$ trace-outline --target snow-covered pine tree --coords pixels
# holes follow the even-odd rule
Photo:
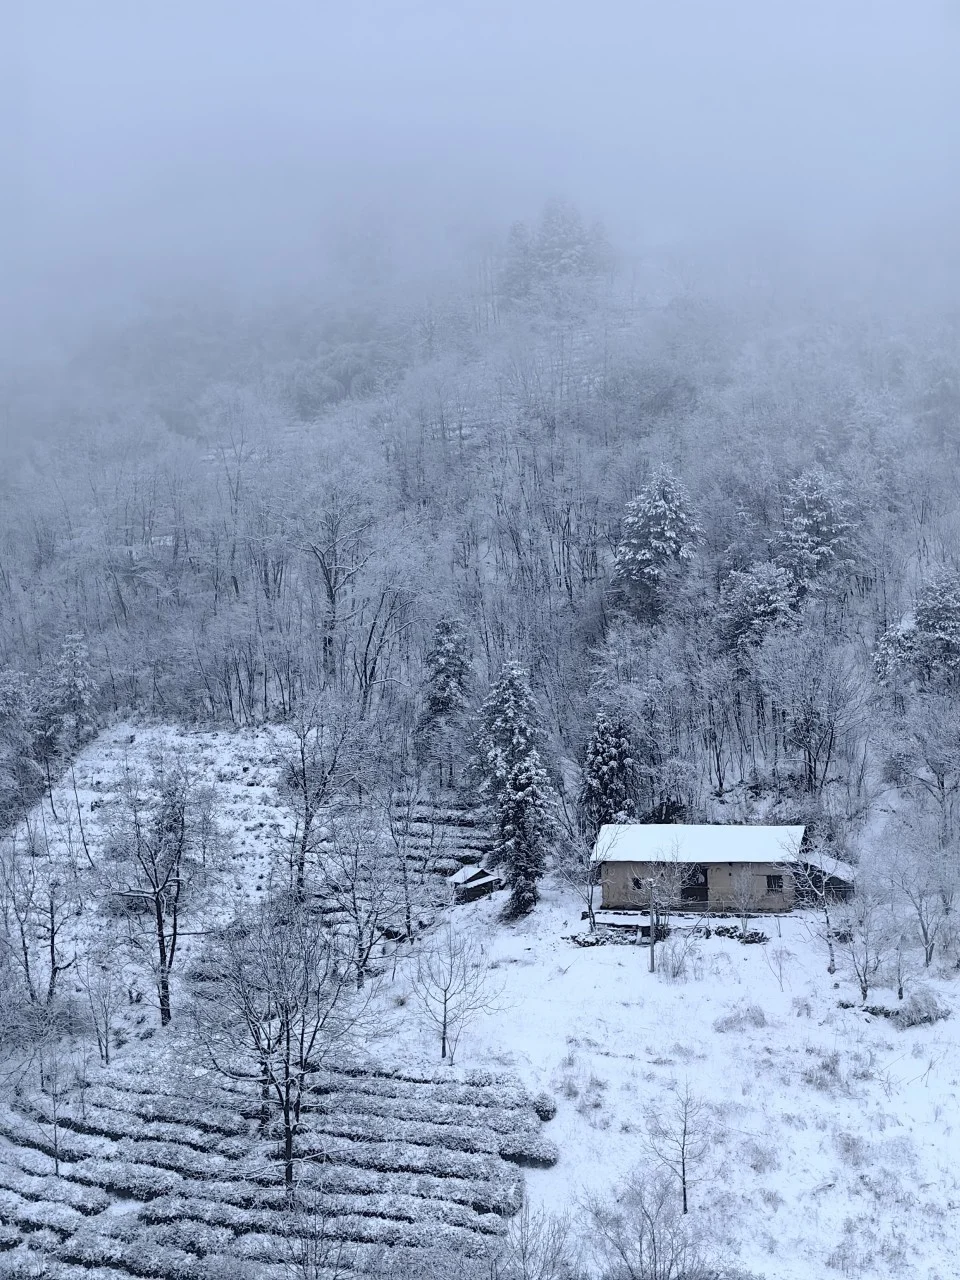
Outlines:
[[[913,614],[881,637],[874,655],[874,665],[882,684],[893,686],[901,679],[923,691],[954,690],[960,685],[960,575],[953,569],[939,568],[928,577],[917,592]]]
[[[852,504],[844,493],[841,484],[818,466],[807,469],[789,484],[784,504],[784,525],[778,537],[778,558],[800,584],[809,585],[814,579],[828,574],[841,575],[850,569],[854,561],[853,540],[854,529]]]
[[[88,740],[95,725],[94,692],[88,649],[84,637],[76,632],[64,636],[54,673],[53,698],[62,719],[62,729],[69,749],[75,749]]]
[[[542,744],[543,736],[538,710],[524,670],[514,661],[506,665],[482,706],[475,755],[475,767],[479,781],[479,790],[486,800],[495,804],[513,767]]]
[[[734,650],[760,644],[771,631],[797,621],[798,589],[795,578],[786,567],[769,562],[760,562],[742,571],[733,570],[725,579],[721,591],[719,618],[724,640]]]
[[[691,560],[701,536],[686,489],[672,473],[662,467],[633,500],[628,503],[621,524],[621,537],[615,553],[615,579],[635,605],[641,609],[654,609],[667,582],[684,569]]]
[[[415,729],[415,750],[420,763],[433,762],[438,766],[440,786],[453,785],[456,770],[455,764],[465,737],[471,680],[471,672],[467,634],[462,622],[453,618],[443,618],[437,623],[432,647],[426,658],[427,671],[423,689],[423,708]]]
[[[610,717],[602,711],[597,714],[586,751],[580,796],[580,810],[585,829],[591,841],[604,823],[628,822],[636,816],[634,778],[636,764],[633,747],[628,729],[618,716]]]
[[[547,854],[554,822],[552,811],[553,790],[535,747],[510,768],[499,796],[497,811],[497,861],[506,868],[510,897],[504,914],[510,919],[529,914],[539,899],[538,883],[545,870]]]

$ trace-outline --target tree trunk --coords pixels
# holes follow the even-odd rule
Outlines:
[[[169,981],[169,974],[164,967],[160,972],[158,982],[158,989],[160,1009],[161,1025],[166,1026],[171,1022],[172,1018]]]
[[[167,1026],[172,1019],[169,978],[169,966],[164,926],[163,905],[158,897],[154,902],[158,953],[158,977],[157,982],[161,1022],[161,1026]]]

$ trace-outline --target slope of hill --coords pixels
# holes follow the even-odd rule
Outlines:
[[[768,941],[748,947],[729,937],[693,935],[693,918],[678,919],[651,975],[646,948],[632,944],[580,947],[570,939],[584,928],[576,898],[548,880],[533,916],[513,925],[499,922],[502,896],[444,910],[455,931],[482,945],[494,996],[463,1031],[455,1068],[441,1067],[436,1031],[419,1017],[412,991],[416,952],[387,943],[367,1076],[318,1077],[310,1152],[332,1179],[322,1189],[351,1239],[373,1247],[414,1245],[428,1235],[462,1251],[495,1238],[521,1197],[520,1162],[530,1202],[585,1226],[589,1198],[616,1196],[625,1178],[659,1167],[649,1139],[651,1122],[669,1126],[680,1094],[693,1106],[701,1155],[690,1162],[690,1213],[716,1250],[765,1280],[821,1280],[825,1276],[951,1280],[959,1241],[960,1182],[954,1156],[960,1089],[960,1026],[955,1018],[909,1027],[863,1009],[849,972],[828,973],[818,919],[802,913],[762,921]],[[0,1275],[26,1240],[69,1265],[64,1275],[200,1276],[255,1269],[276,1251],[275,1202],[282,1189],[269,1151],[255,1134],[256,1096],[166,1069],[177,1054],[177,1027],[160,1030],[144,982],[118,1013],[116,1062],[108,1069],[86,1065],[82,1092],[52,1111],[5,1088],[0,1120]],[[227,891],[252,904],[283,871],[291,818],[276,797],[276,779],[288,741],[283,730],[224,733],[117,725],[84,751],[41,815],[52,859],[83,861],[84,841],[95,851],[125,766],[145,776],[152,753],[169,751],[216,788],[218,814],[229,839]],[[906,974],[907,995],[927,991],[949,1009],[957,1005],[953,980],[935,967]],[[452,857],[482,845],[470,815],[448,809]],[[424,837],[417,856],[436,853],[435,814],[417,808],[411,824]],[[557,1114],[542,1138],[531,1100],[542,1091],[556,1099]],[[88,905],[73,927],[79,945],[97,923]],[[897,1009],[896,992],[877,986],[870,1003]],[[197,940],[187,936],[182,974]]]
[[[802,913],[760,922],[770,941],[749,947],[725,937],[696,938],[680,930],[659,949],[659,972],[649,974],[645,946],[615,945],[580,948],[566,939],[581,928],[579,905],[561,890],[547,890],[535,914],[516,926],[494,928],[495,900],[455,908],[454,917],[490,933],[493,963],[505,981],[499,1011],[484,1016],[465,1040],[462,1060],[512,1069],[531,1089],[546,1088],[558,1101],[550,1132],[562,1152],[557,1167],[527,1174],[532,1203],[577,1216],[585,1197],[610,1195],[632,1173],[657,1167],[647,1138],[650,1113],[670,1123],[681,1094],[688,1086],[707,1153],[691,1167],[691,1208],[710,1236],[744,1267],[771,1280],[822,1280],[826,1275],[950,1280],[960,1244],[960,1175],[955,1158],[960,1092],[960,1025],[955,1018],[905,1029],[859,1007],[859,994],[842,971],[830,976],[816,918]],[[924,984],[946,1007],[957,1007],[953,982],[940,978]],[[879,988],[870,998],[875,1005],[897,1008],[896,993]]]

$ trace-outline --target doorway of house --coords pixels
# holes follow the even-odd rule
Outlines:
[[[691,867],[685,877],[681,892],[681,899],[682,903],[691,907],[706,907],[708,903],[708,881],[707,868],[698,864]]]

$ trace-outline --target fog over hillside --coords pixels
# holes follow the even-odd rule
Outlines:
[[[396,0],[14,3],[0,41],[0,1277],[64,1280],[788,1280],[952,1280],[959,1243],[956,1134],[960,863],[960,9],[954,0],[729,0]]]

